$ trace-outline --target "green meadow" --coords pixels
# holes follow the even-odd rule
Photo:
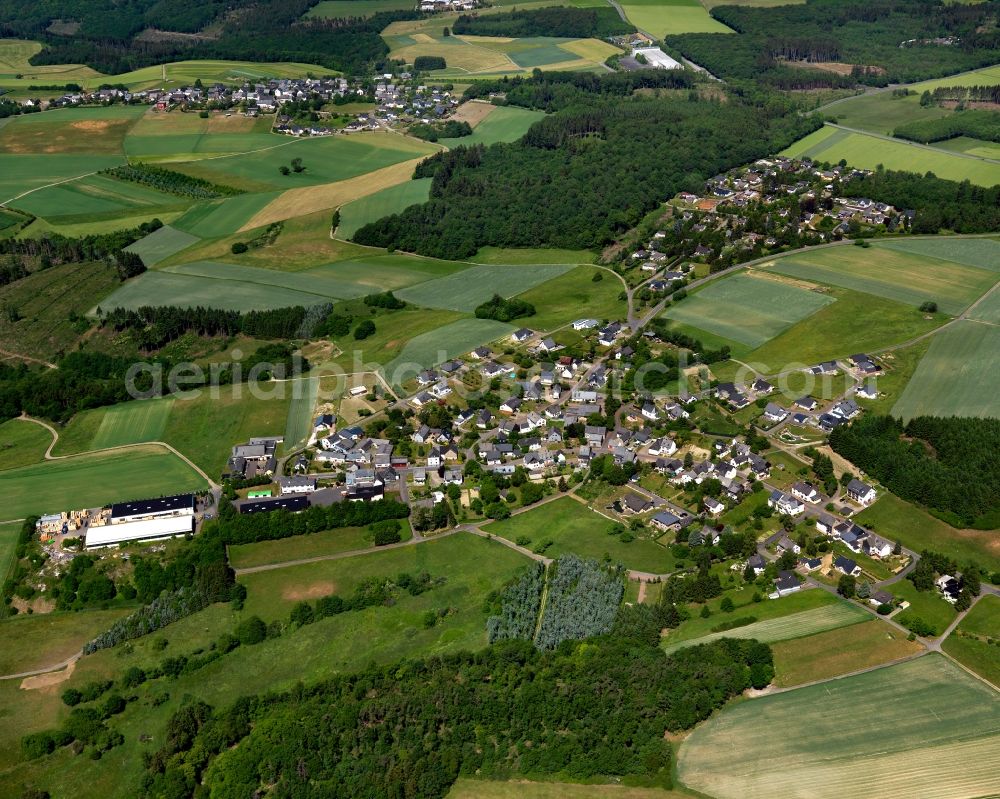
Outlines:
[[[641,30],[650,33],[658,40],[668,35],[686,33],[732,33],[731,29],[714,19],[698,0],[626,0],[621,6],[628,20]]]
[[[340,223],[337,230],[338,237],[349,240],[360,227],[389,215],[401,212],[411,205],[427,202],[432,178],[423,178],[408,181],[347,203],[340,208]],[[345,0],[345,2],[353,4],[356,0]]]
[[[572,270],[575,266],[568,264],[540,264],[531,266],[489,265],[473,266],[459,273],[427,282],[397,292],[399,297],[420,306],[470,312],[495,294],[511,298]]]
[[[473,133],[469,136],[453,139],[441,139],[440,143],[449,147],[464,146],[473,146],[478,144],[489,145],[501,142],[512,142],[521,138],[533,124],[544,116],[543,112],[509,106],[511,107],[497,107],[473,129]]]
[[[191,246],[199,241],[197,237],[169,225],[165,225],[137,242],[126,249],[139,255],[148,268],[154,266],[163,260]]]

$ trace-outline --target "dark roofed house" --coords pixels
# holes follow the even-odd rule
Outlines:
[[[855,561],[842,555],[838,555],[833,562],[833,567],[845,575],[858,576],[862,571]]]
[[[774,581],[776,591],[779,596],[783,596],[797,591],[801,589],[801,585],[796,575],[790,571],[783,570],[778,573],[778,577]]]

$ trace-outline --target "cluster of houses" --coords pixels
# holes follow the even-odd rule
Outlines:
[[[821,244],[864,229],[902,229],[914,214],[867,198],[850,198],[838,194],[839,182],[866,175],[869,171],[837,166],[822,170],[808,158],[800,160],[778,156],[759,160],[748,167],[737,168],[709,179],[702,193],[681,192],[669,202],[676,209],[671,223],[657,233],[647,250],[686,251],[687,256],[702,261],[734,261],[778,251],[785,247]]]
[[[419,0],[417,6],[417,10],[429,13],[448,12],[473,10],[490,4],[479,0]]]

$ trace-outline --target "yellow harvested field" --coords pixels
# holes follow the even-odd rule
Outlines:
[[[419,158],[389,166],[363,175],[337,182],[293,189],[286,191],[262,209],[240,228],[241,232],[319,211],[332,209],[351,201],[399,184],[411,179],[415,168],[424,158]]]
[[[604,62],[608,57],[624,52],[619,48],[608,43],[594,38],[580,39],[560,44],[560,48],[576,55],[581,58],[596,62]]]
[[[148,136],[193,133],[239,133],[266,132],[270,126],[260,119],[247,117],[239,113],[226,114],[219,112],[213,113],[206,119],[201,118],[197,112],[182,112],[178,110],[164,112],[151,109],[139,119],[129,132],[130,136]]]
[[[432,43],[435,41],[432,37],[425,33],[413,33],[411,36],[415,42],[420,43]]]
[[[395,49],[390,53],[390,58],[412,63],[417,56],[438,56],[444,58],[448,68],[455,68],[470,72],[485,72],[509,70],[522,71],[506,54],[487,47],[466,42],[463,46],[433,42],[419,43]],[[409,34],[414,38],[421,34]]]
[[[476,100],[472,100],[464,103],[457,108],[451,118],[452,120],[460,122],[467,122],[470,126],[474,128],[490,115],[497,107],[487,102]]]

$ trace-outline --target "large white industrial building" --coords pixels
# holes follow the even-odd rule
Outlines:
[[[193,494],[184,494],[112,505],[105,524],[88,526],[85,543],[87,548],[113,545],[128,541],[163,539],[189,534],[194,531],[194,515],[195,503]]]

